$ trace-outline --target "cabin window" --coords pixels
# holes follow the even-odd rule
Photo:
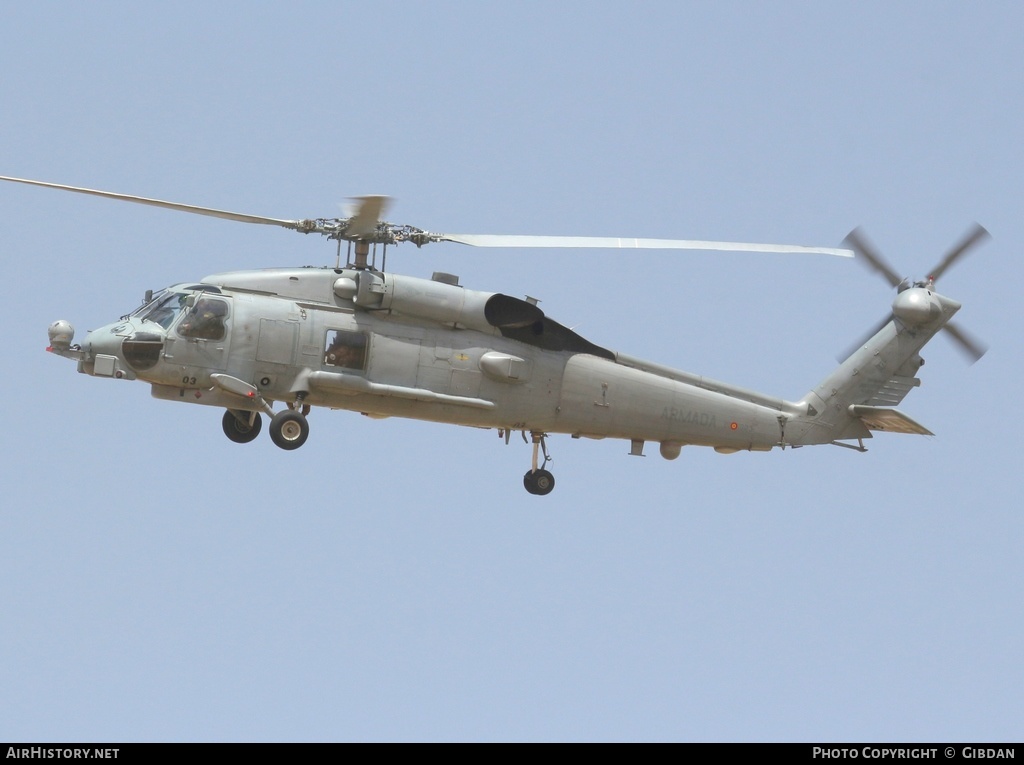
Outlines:
[[[214,340],[222,340],[226,334],[225,320],[228,314],[228,307],[225,301],[217,299],[202,297],[197,300],[193,307],[189,309],[178,326],[177,330],[180,335],[187,338]]]
[[[365,333],[342,330],[332,330],[327,332],[324,361],[324,365],[352,369],[361,370],[365,368],[366,360],[367,339]]]

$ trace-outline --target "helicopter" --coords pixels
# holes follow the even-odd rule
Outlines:
[[[829,444],[866,452],[864,441],[877,431],[929,435],[930,431],[894,407],[917,385],[923,346],[943,328],[973,361],[984,355],[985,347],[950,321],[962,304],[935,291],[935,280],[989,233],[977,223],[941,260],[926,279],[913,282],[898,275],[857,228],[846,237],[843,248],[666,239],[554,236],[443,234],[381,220],[390,200],[383,196],[354,197],[355,209],[345,218],[279,219],[68,185],[3,176],[3,180],[323,236],[338,243],[335,266],[276,268],[218,273],[146,293],[140,306],[74,343],[74,327],[64,319],[50,324],[48,352],[76,361],[80,374],[150,383],[153,398],[222,408],[222,431],[233,443],[250,443],[260,434],[265,413],[272,442],[285,451],[302,447],[310,433],[309,416],[313,407],[350,410],[375,418],[399,417],[496,430],[507,444],[515,431],[532,447],[531,462],[522,482],[530,494],[547,495],[555,486],[546,439],[552,434],[628,440],[630,455],[642,456],[647,442],[657,443],[663,459],[676,460],[683,446],[705,446],[723,454]],[[387,247],[409,242],[417,246],[442,242],[483,247],[540,247],[717,250],[858,256],[898,291],[886,316],[829,375],[797,401],[789,401],[601,347],[547,316],[534,299],[465,288],[454,275],[437,272],[428,280],[386,270]]]

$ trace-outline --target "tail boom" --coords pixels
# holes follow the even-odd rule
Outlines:
[[[932,435],[927,429],[891,407],[899,404],[910,390],[921,383],[915,376],[923,361],[919,354],[920,349],[945,326],[961,306],[958,302],[943,296],[926,287],[915,287],[901,292],[894,301],[892,317],[884,326],[818,385],[804,396],[800,403],[806,405],[808,414],[793,418],[787,427],[787,441],[794,446],[829,443],[842,440],[868,438],[874,430]]]

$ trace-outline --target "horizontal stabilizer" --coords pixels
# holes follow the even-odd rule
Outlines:
[[[848,413],[859,418],[870,430],[888,432],[927,435],[934,435],[932,432],[898,410],[891,408],[855,404],[849,406]]]

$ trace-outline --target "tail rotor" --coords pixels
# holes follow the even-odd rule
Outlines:
[[[866,238],[859,227],[847,234],[844,242],[868,268],[880,274],[889,285],[901,292],[913,286],[933,289],[936,281],[953,265],[978,244],[990,236],[989,232],[979,224],[975,223],[958,243],[953,246],[930,272],[926,280],[913,283],[906,277],[901,277]],[[950,322],[943,326],[958,349],[972,363],[977,361],[987,352],[987,345],[976,339],[956,324]],[[882,327],[892,319],[891,314],[859,342],[848,350],[846,357],[862,346]]]

